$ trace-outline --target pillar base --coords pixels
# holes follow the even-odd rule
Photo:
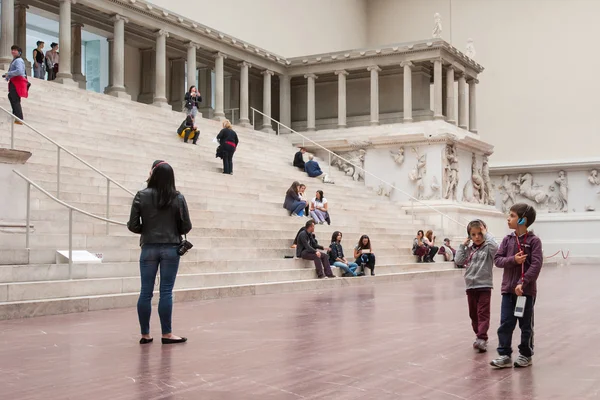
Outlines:
[[[379,121],[370,121],[370,125],[372,126],[376,126],[380,125]]]
[[[272,134],[275,133],[275,129],[274,131],[271,126],[264,126],[261,128],[261,132]]]
[[[456,125],[456,120],[447,120],[446,122],[450,123],[451,124]]]
[[[469,130],[471,133],[478,134],[478,130],[476,129],[472,130]]]
[[[312,127],[308,127],[306,130],[306,132],[316,132],[316,128]]]
[[[403,123],[412,123],[414,121],[413,118],[404,118],[403,121]]]
[[[252,125],[249,120],[250,119],[244,118],[246,119],[240,119],[238,125],[248,128],[248,127],[252,127]]]
[[[131,96],[127,93],[125,88],[123,87],[108,86],[105,90],[105,94],[115,97],[128,100],[131,100]]]
[[[221,112],[215,111],[212,119],[220,121],[222,121],[226,119],[224,112]]]
[[[84,89],[85,91],[87,88],[87,84],[86,86],[87,81],[85,76],[84,75],[80,73],[79,74],[75,73],[77,74],[73,74],[73,79],[78,85],[80,89]]]
[[[442,115],[434,115],[434,120],[443,120],[446,118]]]
[[[347,128],[347,125],[345,124],[339,124],[337,125],[338,129],[343,129]]]
[[[467,129],[467,126],[465,125],[459,125],[459,128],[463,129]]]
[[[172,109],[168,102],[166,98],[154,98],[152,105],[156,107],[167,109]]]

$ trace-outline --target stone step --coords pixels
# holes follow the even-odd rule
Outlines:
[[[174,291],[174,300],[178,302],[204,300],[255,295],[283,293],[296,291],[321,290],[359,285],[366,285],[401,282],[409,280],[432,279],[460,273],[460,271],[449,267],[419,272],[405,272],[393,274],[380,274],[374,277],[324,279],[318,280],[314,279],[294,281],[266,283],[258,283],[242,285],[229,285],[218,287],[179,289]],[[132,293],[76,297],[0,303],[0,319],[4,320],[11,319],[91,311],[118,308],[135,307],[138,297],[138,292]],[[156,293],[153,300],[155,305],[158,301],[158,296]]]

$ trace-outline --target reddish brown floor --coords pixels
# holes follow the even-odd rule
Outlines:
[[[597,265],[568,267],[548,267],[541,274],[536,312],[536,353],[533,367],[522,370],[492,370],[487,364],[495,354],[500,296],[498,290],[494,291],[490,350],[489,354],[475,354],[471,347],[474,336],[470,329],[462,280],[459,276],[387,285],[229,299],[175,305],[174,333],[190,337],[188,344],[163,346],[159,342],[138,346],[136,309],[115,310],[0,322],[0,400],[52,399],[95,400],[199,399],[203,400],[330,399],[580,399],[597,398],[600,390],[600,326],[598,317],[600,304],[600,270]],[[152,331],[159,338],[159,325],[155,309]]]

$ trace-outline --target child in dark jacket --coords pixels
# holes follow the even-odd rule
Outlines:
[[[480,220],[473,220],[467,226],[468,237],[456,252],[456,263],[466,268],[464,276],[469,310],[469,314],[476,337],[472,347],[480,352],[487,352],[488,332],[490,321],[490,313],[491,294],[493,286],[493,273],[494,257],[498,249],[498,244],[492,235],[487,232],[486,224]]]
[[[524,203],[517,203],[511,207],[508,219],[508,226],[515,231],[504,238],[497,252],[494,260],[497,267],[503,268],[501,319],[498,331],[499,344],[497,349],[499,357],[490,362],[492,366],[498,368],[513,367],[511,358],[513,333],[518,320],[521,331],[521,342],[518,348],[520,355],[514,363],[514,367],[527,367],[532,365],[534,331],[534,308],[537,292],[537,282],[543,263],[542,241],[528,229],[536,220],[536,210],[531,206]],[[517,300],[519,296],[524,296],[526,300],[522,318],[514,315]]]

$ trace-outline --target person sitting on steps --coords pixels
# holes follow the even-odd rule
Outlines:
[[[429,250],[427,246],[424,242],[424,234],[423,230],[419,230],[414,240],[412,248],[412,254],[417,257],[417,263],[424,262],[424,258],[428,254]]]
[[[328,203],[326,199],[322,190],[316,191],[316,197],[311,201],[310,210],[310,216],[315,222],[319,224],[323,224],[329,220],[328,207]],[[330,222],[327,223],[330,224]]]
[[[365,268],[371,269],[371,276],[375,275],[374,268],[375,270],[375,256],[371,244],[369,237],[366,235],[362,235],[354,251],[354,256],[356,259],[356,264],[361,265],[363,274],[364,276]]]
[[[306,202],[307,205],[306,206],[304,210],[304,216],[309,216],[310,214],[310,206],[309,202],[306,197],[305,193],[306,189],[306,185],[304,184],[300,184],[299,189],[299,193],[300,200]]]
[[[305,165],[305,171],[309,177],[318,178],[325,183],[334,184],[334,182],[330,179],[328,175],[322,172],[318,163],[314,159],[314,157],[311,153],[309,156],[309,161]]]
[[[324,249],[324,247],[318,244],[318,242],[314,234],[315,226],[314,220],[308,220],[305,225],[306,229],[299,234],[296,252],[296,256],[305,260],[310,260],[314,261],[318,279],[326,278],[335,278],[330,267],[329,260],[327,253],[331,249]]]
[[[306,148],[301,147],[297,153],[295,154],[293,162],[293,166],[298,168],[303,171],[305,171],[305,162],[303,158],[303,156],[306,152]]]
[[[428,254],[426,257],[425,262],[435,262],[434,258],[437,253],[438,253],[439,247],[435,246],[435,241],[436,237],[433,235],[433,231],[432,230],[428,230],[425,235],[423,239],[424,243],[428,246],[429,250]]]
[[[349,263],[345,257],[341,243],[342,238],[343,236],[341,232],[335,231],[332,236],[329,255],[329,259],[330,265],[340,268],[344,272],[343,277],[353,277],[360,276],[364,275],[364,272],[356,273],[358,266],[356,263]]]
[[[195,124],[195,118],[190,114],[185,119],[177,130],[179,136],[184,139],[184,143],[188,143],[188,141],[191,137],[193,145],[196,145],[200,133]]]
[[[301,200],[299,193],[299,189],[300,185],[298,181],[294,181],[286,193],[285,199],[282,207],[289,211],[291,216],[300,217],[304,217],[304,210],[307,204],[305,201]]]

